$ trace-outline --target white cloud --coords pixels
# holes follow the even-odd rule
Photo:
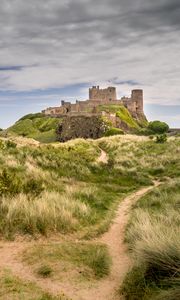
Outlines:
[[[147,103],[173,104],[180,104],[180,87],[179,80],[180,76],[179,53],[180,42],[178,14],[180,6],[178,1],[174,0],[170,3],[166,0],[153,1],[143,0],[117,0],[79,0],[75,1],[69,0],[41,0],[37,1],[9,0],[1,0],[0,7],[0,56],[1,66],[10,66],[21,65],[25,67],[18,71],[0,71],[0,90],[30,91],[36,89],[45,89],[86,82],[106,85],[110,79],[117,77],[121,81],[136,81],[138,85],[133,87],[129,84],[118,85],[119,95],[128,94],[131,88],[142,87],[145,92],[145,99]]]

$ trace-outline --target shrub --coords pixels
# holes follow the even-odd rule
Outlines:
[[[120,135],[124,134],[124,131],[122,129],[111,127],[113,128],[111,128],[105,132],[105,136],[107,136]]]
[[[148,128],[142,128],[134,130],[134,132],[136,135],[145,136],[149,136],[153,134],[154,134],[154,132]]]
[[[0,141],[0,149],[3,150],[6,148],[5,144],[1,139]]]
[[[151,130],[155,133],[164,134],[162,133],[168,132],[169,128],[168,124],[164,123],[166,122],[156,121],[152,121],[154,122],[150,122],[148,126],[149,129]]]
[[[0,175],[0,195],[14,195],[18,194],[21,190],[22,189],[22,185],[20,179],[14,174],[10,172],[6,169],[4,169]]]
[[[165,143],[167,140],[167,135],[165,134],[160,135],[156,136],[156,143]]]
[[[24,184],[23,188],[23,192],[26,194],[31,194],[37,197],[38,196],[42,193],[44,189],[42,181],[32,178],[30,179]]]
[[[16,148],[17,146],[17,144],[12,141],[8,140],[6,143],[6,147],[9,148]]]

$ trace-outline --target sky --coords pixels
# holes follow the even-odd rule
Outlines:
[[[49,106],[58,106],[61,100],[69,100],[73,103],[76,99],[83,100],[88,99],[88,88],[93,85],[108,86],[116,86],[119,98],[130,95],[132,89],[140,88],[144,89],[144,98],[145,112],[149,120],[161,120],[167,122],[171,127],[180,128],[180,0],[33,0],[29,1],[19,0],[0,0],[0,127],[5,128],[11,125],[23,115],[33,112],[38,112]]]

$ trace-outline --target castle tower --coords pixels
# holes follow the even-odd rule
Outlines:
[[[142,114],[144,113],[143,108],[143,90],[141,89],[134,89],[136,90],[132,90],[132,93],[131,98],[134,103],[136,111],[136,113]]]
[[[93,86],[93,87],[89,89],[89,100],[94,100],[98,101],[97,100],[101,101],[108,102],[112,101],[117,100],[116,89],[115,87],[109,87],[105,89],[100,89],[99,86]]]

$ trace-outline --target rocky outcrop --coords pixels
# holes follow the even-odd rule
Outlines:
[[[70,116],[64,117],[63,122],[59,124],[57,132],[58,136],[58,140],[62,142],[73,139],[78,138],[86,138],[84,139],[90,138],[95,139],[99,138],[103,136],[105,131],[106,131],[106,126],[102,120],[100,116],[94,116],[90,115],[92,116]]]

